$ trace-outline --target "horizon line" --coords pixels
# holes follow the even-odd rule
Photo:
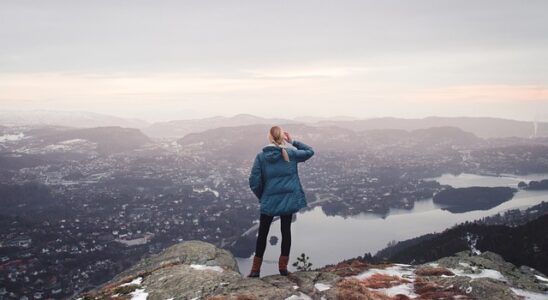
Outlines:
[[[53,110],[45,109],[0,109],[0,113],[29,113],[34,112],[57,113],[78,113],[93,114],[108,117],[113,117],[121,119],[139,121],[149,124],[160,123],[164,123],[176,121],[193,121],[216,118],[234,118],[240,116],[247,116],[265,119],[279,119],[283,120],[304,122],[298,119],[310,118],[323,119],[312,122],[335,120],[334,119],[350,119],[348,120],[336,120],[341,122],[350,121],[362,121],[380,119],[422,120],[432,118],[439,118],[456,119],[460,118],[481,119],[496,119],[512,121],[538,123],[546,123],[548,120],[539,120],[536,116],[529,119],[523,119],[495,116],[481,116],[461,115],[455,116],[433,115],[428,115],[421,117],[401,117],[393,115],[377,116],[363,117],[359,117],[348,115],[333,115],[329,116],[321,115],[302,115],[293,117],[273,116],[268,116],[243,112],[230,115],[213,114],[206,116],[201,116],[190,118],[180,118],[164,119],[148,120],[140,117],[124,116],[117,114],[83,110],[61,110],[57,109]]]

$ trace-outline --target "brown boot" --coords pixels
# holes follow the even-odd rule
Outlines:
[[[287,269],[287,267],[289,260],[289,256],[280,256],[279,259],[279,271],[282,276],[287,276],[289,273]]]
[[[248,277],[260,277],[260,270],[262,262],[262,258],[255,256],[254,255],[253,262],[250,273],[249,273]]]

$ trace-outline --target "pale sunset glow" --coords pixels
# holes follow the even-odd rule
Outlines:
[[[25,1],[1,1],[0,30],[3,45],[0,49],[0,102],[3,110],[82,110],[144,119],[150,121],[247,113],[268,117],[323,116],[345,115],[362,118],[389,116],[403,117],[448,116],[488,116],[527,120],[537,119],[548,120],[548,39],[546,33],[548,4],[544,1],[478,1],[474,3],[429,1],[347,1],[343,3],[309,1],[287,2],[245,1],[238,3],[211,1],[110,2],[60,1],[37,2]],[[292,108],[280,111],[279,106]]]

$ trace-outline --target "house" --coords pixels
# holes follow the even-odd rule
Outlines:
[[[26,236],[19,236],[15,238],[8,241],[3,244],[4,247],[16,247],[27,248],[31,246],[32,240],[30,237]]]

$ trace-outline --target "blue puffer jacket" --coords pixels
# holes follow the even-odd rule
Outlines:
[[[309,146],[293,139],[292,144],[295,148],[291,147],[287,147],[289,162],[284,160],[281,152],[281,148],[273,144],[263,147],[262,151],[256,155],[249,179],[249,186],[260,202],[260,212],[267,215],[276,216],[295,213],[308,204],[298,175],[298,170],[297,163],[306,161],[314,155],[313,149]]]

